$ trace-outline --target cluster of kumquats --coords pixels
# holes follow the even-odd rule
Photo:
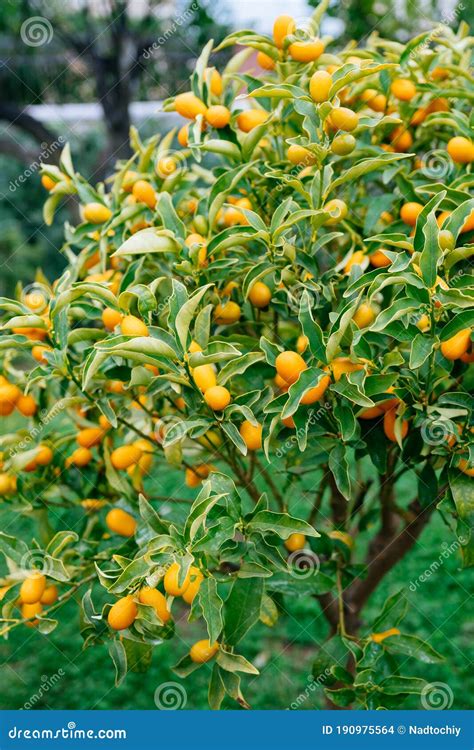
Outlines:
[[[328,581],[343,543],[342,565],[352,554],[357,523],[331,516],[333,506],[309,508],[305,520],[291,514],[298,481],[294,466],[314,472],[315,490],[329,473],[338,492],[351,503],[357,491],[350,469],[382,449],[390,457],[392,474],[430,472],[431,481],[449,495],[455,483],[460,514],[459,489],[473,474],[470,390],[474,360],[471,261],[474,250],[474,202],[470,195],[474,150],[469,113],[474,88],[466,62],[473,42],[464,28],[431,38],[427,32],[407,47],[372,36],[365,46],[342,49],[316,32],[324,2],[303,36],[291,16],[279,16],[269,37],[246,31],[229,36],[216,50],[208,43],[191,77],[191,89],[166,101],[163,108],[188,120],[170,132],[143,142],[135,129],[131,134],[132,155],[103,185],[90,186],[75,169],[67,147],[58,167],[44,166],[42,182],[48,193],[44,219],[50,224],[63,196],[77,196],[83,221],[66,231],[67,271],[47,288],[42,306],[26,295],[3,303],[0,415],[10,418],[2,442],[1,494],[11,511],[48,510],[62,494],[82,537],[82,550],[71,548],[72,538],[52,546],[68,553],[59,578],[66,600],[92,572],[117,600],[103,610],[102,624],[147,646],[173,624],[171,605],[176,597],[191,607],[191,618],[204,617],[209,638],[194,644],[188,657],[195,665],[215,657],[219,670],[240,671],[232,639],[233,596],[221,598],[226,585],[241,586],[249,579],[262,585],[260,608],[277,612],[272,597],[272,573],[287,571],[287,560],[300,550],[315,551],[322,531]],[[57,590],[43,575],[18,573],[3,580],[4,618],[19,603],[22,617],[41,627],[43,606],[56,604]],[[161,515],[156,493],[167,472],[176,472],[184,492],[200,489],[184,522],[179,490],[170,496],[172,522]],[[221,71],[212,66],[211,53],[238,44],[238,51]],[[98,616],[87,619],[89,600],[84,605],[90,643],[103,637]],[[251,515],[241,509],[241,493],[255,504]],[[53,420],[38,417],[56,409],[63,405]],[[446,434],[430,442],[431,427]],[[380,457],[371,470],[383,473]]]

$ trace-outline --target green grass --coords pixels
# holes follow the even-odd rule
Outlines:
[[[61,610],[59,627],[48,637],[25,627],[18,628],[0,645],[3,685],[0,709],[17,709],[32,701],[32,697],[42,692],[41,698],[33,700],[35,709],[155,709],[154,692],[164,682],[182,682],[187,692],[187,709],[207,709],[207,684],[209,665],[205,666],[183,681],[177,679],[171,669],[193,641],[205,636],[201,622],[187,624],[185,608],[181,609],[177,618],[177,637],[155,649],[151,666],[146,674],[129,674],[121,687],[115,689],[113,668],[105,646],[83,651],[79,629],[77,604],[70,602]],[[438,665],[421,665],[412,661],[407,663],[407,673],[422,676],[427,680],[446,682],[454,693],[453,708],[473,708],[470,696],[474,695],[474,675],[468,658],[474,629],[467,602],[469,571],[459,569],[460,562],[458,553],[451,554],[432,576],[412,592],[408,587],[443,554],[446,544],[452,541],[440,518],[436,516],[413,551],[385,579],[364,612],[366,621],[376,613],[389,595],[403,586],[407,586],[410,605],[402,631],[429,639],[431,644],[446,657],[445,663]],[[299,707],[304,710],[324,707],[321,690],[308,689],[312,662],[328,631],[317,603],[295,597],[286,599],[287,612],[273,629],[260,625],[242,642],[241,652],[256,663],[261,672],[259,677],[243,678],[243,692],[253,709],[288,708],[301,693],[308,696]],[[41,691],[41,682],[60,671],[64,673],[50,689]],[[403,707],[420,708],[418,700],[414,698]],[[235,708],[234,704],[226,703],[225,708]]]

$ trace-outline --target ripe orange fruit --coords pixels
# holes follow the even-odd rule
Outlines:
[[[216,96],[220,96],[223,92],[223,84],[221,76],[219,72],[216,68],[205,68],[206,81],[209,71],[211,71],[210,76],[210,85],[211,93]]]
[[[370,304],[366,303],[362,303],[356,311],[353,317],[354,323],[360,328],[364,328],[372,324],[376,317],[376,313],[374,309]]]
[[[278,355],[275,362],[275,366],[278,374],[287,384],[291,384],[297,381],[301,373],[302,372],[307,369],[307,365],[301,355],[296,352],[288,350],[283,352]]]
[[[351,131],[357,128],[359,119],[358,114],[346,107],[336,107],[331,110],[329,117],[331,126],[337,129],[345,131]]]
[[[306,538],[304,534],[298,533],[293,533],[285,540],[284,545],[288,551],[293,552],[300,550],[304,548],[306,543]]]
[[[185,482],[188,487],[194,488],[200,485],[203,479],[206,479],[209,475],[211,471],[212,467],[206,464],[202,464],[202,465],[191,468],[186,468],[185,475]]]
[[[289,161],[294,164],[302,164],[311,165],[316,163],[316,158],[314,154],[310,151],[304,147],[296,144],[291,144],[287,151],[287,156]]]
[[[369,108],[376,112],[385,112],[387,105],[387,100],[384,94],[378,92],[374,89],[367,89],[361,94],[361,99],[366,103]]]
[[[190,583],[192,566],[191,566],[186,575],[183,582],[179,585],[179,580],[180,566],[178,562],[173,562],[168,569],[164,577],[163,583],[166,593],[174,597],[181,596],[187,589]],[[196,567],[195,570],[199,570]]]
[[[396,410],[394,407],[385,411],[383,422],[384,432],[386,436],[389,440],[393,442],[397,442],[395,432]],[[403,419],[401,430],[401,439],[403,440],[406,436],[408,432],[408,421]]]
[[[85,221],[94,224],[101,224],[106,222],[112,217],[112,211],[108,207],[101,203],[97,202],[93,202],[86,204],[83,208],[83,216]]]
[[[0,498],[9,495],[14,489],[14,482],[11,481],[16,479],[7,473],[3,472],[0,475]]]
[[[405,224],[412,227],[416,225],[417,218],[423,209],[423,205],[419,203],[415,202],[407,202],[401,206],[400,213],[400,217]]]
[[[309,87],[310,95],[314,102],[321,103],[327,101],[329,97],[329,93],[333,83],[332,76],[327,71],[319,70],[314,73],[310,80]]]
[[[177,137],[179,144],[185,149],[188,145],[189,134],[188,129],[189,126],[187,124],[182,126],[178,132]]]
[[[343,531],[335,529],[328,532],[328,535],[330,538],[338,540],[342,542],[351,549],[354,547],[354,541],[351,535]]]
[[[392,262],[385,254],[382,249],[378,249],[369,255],[369,260],[372,265],[377,268],[390,266]]]
[[[198,592],[204,577],[202,573],[199,569],[191,565],[189,573],[190,582],[182,596],[183,600],[188,604],[191,605],[194,599]]]
[[[251,303],[254,307],[261,308],[267,307],[271,300],[272,294],[270,288],[264,283],[260,281],[256,281],[252,286],[249,291],[248,298]]]
[[[38,571],[25,579],[22,583],[20,589],[20,598],[22,603],[31,604],[39,602],[45,590],[46,584],[46,577]]]
[[[119,470],[123,470],[128,468],[132,465],[138,463],[142,455],[142,450],[135,445],[124,445],[115,449],[110,456],[112,465]]]
[[[303,405],[308,405],[316,402],[320,400],[324,394],[326,390],[330,384],[331,380],[329,375],[324,375],[321,379],[318,385],[314,387],[307,391],[301,399],[300,403]]]
[[[284,43],[285,37],[294,33],[296,26],[293,18],[288,15],[280,15],[275,20],[273,28],[273,37],[275,44],[278,48],[282,48]]]
[[[210,644],[208,638],[197,642],[190,648],[190,657],[193,662],[201,664],[207,662],[212,659],[219,650],[219,646],[217,642]]]
[[[469,466],[469,464],[467,460],[463,458],[461,458],[458,465],[459,470],[461,471],[468,476],[473,477],[474,475],[474,466]]]
[[[306,350],[309,344],[309,340],[307,336],[302,334],[303,335],[298,336],[297,342],[296,343],[296,347],[297,351],[299,354],[303,354]]]
[[[247,134],[256,127],[266,122],[269,116],[269,113],[263,110],[255,109],[245,110],[238,115],[236,120],[238,128]]]
[[[323,209],[331,214],[331,218],[326,220],[325,223],[326,226],[332,226],[336,224],[345,219],[348,213],[348,209],[346,203],[339,199],[332,199],[326,203],[323,207]]]
[[[239,431],[249,451],[254,451],[259,450],[262,446],[262,425],[258,424],[257,427],[247,420],[245,420],[240,426]]]
[[[102,315],[102,321],[106,329],[112,330],[118,325],[120,324],[123,316],[119,311],[113,309],[113,308],[108,307],[103,310]]]
[[[47,585],[40,600],[41,604],[46,605],[51,605],[55,603],[58,598],[58,591],[56,585],[52,584],[48,586]]]
[[[44,355],[48,352],[50,352],[53,350],[49,347],[36,345],[32,347],[31,353],[33,358],[38,362],[42,364],[48,363]]]
[[[195,119],[200,114],[205,115],[207,110],[206,106],[203,101],[196,96],[191,92],[185,92],[175,97],[175,108],[178,113],[179,114],[188,119]]]
[[[371,633],[371,640],[376,643],[380,643],[387,638],[396,635],[400,635],[400,630],[397,628],[392,628],[385,631],[378,633]]]
[[[294,42],[289,45],[289,53],[293,60],[305,63],[316,61],[324,51],[324,45],[320,39],[314,39],[316,40],[305,42]]]
[[[220,129],[226,127],[229,123],[231,118],[231,114],[230,110],[226,107],[222,105],[214,105],[209,107],[206,113],[206,120],[213,128]]]
[[[474,145],[472,141],[465,137],[461,136],[455,136],[448,141],[447,150],[453,161],[459,164],[467,164],[474,161]]]
[[[260,50],[257,55],[257,62],[259,66],[266,70],[272,70],[276,67],[276,63],[274,59]]]
[[[471,338],[471,328],[467,328],[462,330],[447,340],[441,343],[441,352],[446,359],[453,361],[458,359],[467,352],[470,346]]]
[[[217,304],[214,310],[214,317],[217,324],[224,325],[233,324],[239,320],[241,315],[241,309],[239,305],[231,300],[230,300],[223,304]]]
[[[204,399],[210,408],[216,411],[222,411],[231,403],[231,396],[227,388],[217,385],[208,389],[204,394]]]
[[[354,252],[347,262],[344,268],[344,272],[346,275],[350,273],[351,268],[356,265],[361,265],[364,261],[366,256],[363,251],[359,250]]]
[[[129,537],[133,536],[136,530],[136,520],[129,514],[125,511],[119,508],[114,508],[107,513],[105,520],[107,527],[113,532],[124,537]]]
[[[144,180],[139,180],[134,183],[132,193],[136,200],[140,202],[145,203],[150,209],[154,209],[157,201],[157,197],[154,189],[152,185],[148,182]]]
[[[95,446],[100,444],[104,436],[104,430],[100,427],[92,427],[83,429],[79,432],[76,438],[77,441],[80,446],[86,448],[91,448]]]
[[[89,464],[93,460],[93,456],[90,450],[86,448],[80,447],[75,450],[66,460],[66,466],[72,465],[76,465],[78,467],[84,467]]]
[[[132,315],[127,315],[123,317],[120,326],[122,335],[135,336],[149,336],[148,328],[144,322],[137,317]]]
[[[170,620],[171,614],[168,608],[165,596],[155,588],[144,586],[139,590],[139,603],[153,607],[159,619],[165,624]]]
[[[45,174],[41,176],[41,182],[44,188],[48,190],[49,191],[53,189],[55,187],[56,183],[52,178]]]
[[[216,373],[212,365],[210,364],[205,364],[194,368],[192,373],[193,379],[196,385],[203,393],[210,388],[217,384]]]
[[[36,465],[43,466],[48,465],[53,459],[53,453],[50,447],[45,445],[40,445],[35,458]]]
[[[43,606],[40,601],[29,604],[27,603],[21,603],[21,611],[22,617],[26,620],[33,620],[29,622],[24,623],[29,627],[34,627],[40,622],[36,619],[32,619],[42,612]]]
[[[401,101],[410,101],[416,94],[416,87],[414,83],[409,79],[402,78],[398,78],[393,81],[390,88],[392,93],[395,97]]]
[[[384,410],[378,406],[374,406],[363,410],[358,416],[359,418],[368,420],[380,417],[384,414]]]
[[[351,361],[349,357],[338,357],[332,361],[331,366],[333,375],[336,382],[339,381],[343,374],[348,374],[357,371],[364,369],[362,363],[355,363]]]
[[[108,614],[108,622],[111,628],[117,631],[129,628],[135,620],[138,614],[138,610],[132,595],[123,597],[113,604]]]
[[[405,127],[400,125],[395,128],[390,134],[390,140],[393,145],[394,150],[401,153],[405,153],[412,147],[413,143],[413,138],[409,130],[405,129]]]
[[[28,417],[32,416],[36,413],[37,409],[37,405],[35,399],[30,395],[21,395],[16,402],[16,407],[20,413],[24,416]]]
[[[6,382],[0,385],[0,415],[7,416],[12,412],[15,407],[16,403],[22,394],[20,390],[16,385]]]

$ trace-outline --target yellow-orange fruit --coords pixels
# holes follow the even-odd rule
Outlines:
[[[293,533],[285,540],[284,544],[288,551],[293,552],[299,551],[305,547],[306,542],[306,538],[304,534],[298,533]]]
[[[110,456],[112,465],[119,470],[123,470],[128,468],[139,461],[142,455],[142,450],[134,444],[121,446],[115,449]]]
[[[33,358],[38,362],[44,365],[47,361],[44,355],[48,352],[50,352],[53,350],[49,347],[36,345],[32,347],[31,353]]]
[[[107,527],[113,532],[124,537],[129,537],[133,536],[136,530],[136,520],[129,514],[125,511],[119,508],[114,508],[107,513],[105,520]]]
[[[188,125],[183,125],[178,132],[177,137],[179,144],[185,149],[188,145],[189,134],[188,129]]]
[[[245,110],[238,115],[236,120],[238,128],[247,134],[256,127],[266,122],[269,116],[269,113],[263,110],[255,109]]]
[[[79,432],[76,438],[79,445],[86,448],[91,448],[100,444],[104,436],[104,430],[100,427],[92,427],[83,429]]]
[[[441,343],[441,352],[446,359],[453,361],[458,359],[467,352],[470,346],[471,338],[471,328],[467,328],[462,330],[447,340]]]
[[[101,224],[106,222],[112,217],[112,211],[106,206],[98,202],[92,202],[87,204],[83,208],[83,216],[85,221],[94,224]]]
[[[370,407],[362,411],[358,416],[359,418],[368,420],[380,417],[384,414],[384,410],[377,406],[373,406],[375,407]]]
[[[348,374],[357,371],[364,369],[362,363],[355,363],[351,361],[348,357],[338,357],[332,361],[331,366],[333,375],[336,382],[339,381],[343,374]]]
[[[289,161],[293,164],[302,164],[311,165],[316,163],[316,158],[314,154],[306,148],[302,146],[295,144],[291,144],[287,151],[287,156]]]
[[[323,207],[323,209],[331,214],[331,218],[327,219],[325,222],[325,226],[332,226],[336,224],[345,219],[348,213],[348,208],[346,204],[343,200],[337,199],[332,199],[326,203]]]
[[[113,630],[119,631],[129,628],[135,620],[138,614],[137,606],[132,596],[128,595],[118,600],[111,608],[108,614],[108,623]]]
[[[80,447],[75,450],[66,460],[66,466],[75,465],[79,467],[83,467],[87,465],[92,461],[93,457],[92,453],[89,449]]]
[[[392,262],[380,248],[369,255],[369,260],[372,265],[377,268],[390,266]]]
[[[20,390],[17,386],[7,382],[0,384],[0,415],[7,416],[12,412],[15,407],[16,403],[22,394]]]
[[[144,586],[139,590],[139,603],[153,607],[159,619],[165,624],[170,620],[171,614],[168,608],[165,596],[155,588]]]
[[[300,403],[303,405],[308,405],[316,402],[320,400],[324,394],[326,390],[330,384],[331,380],[329,375],[324,375],[321,379],[317,386],[313,387],[305,393],[301,399]]]
[[[278,375],[283,378],[286,383],[291,384],[297,381],[301,373],[302,372],[307,369],[307,365],[301,355],[293,351],[284,351],[277,356],[275,363],[275,365]]]
[[[223,304],[217,304],[214,310],[214,316],[216,323],[223,325],[233,324],[239,320],[241,315],[241,309],[239,305],[231,300],[230,300]]]
[[[384,415],[383,425],[385,434],[388,439],[393,442],[397,442],[395,431],[396,412],[395,407],[386,411]],[[401,429],[401,437],[402,441],[406,436],[408,431],[408,421],[403,419]]]
[[[32,619],[42,612],[43,608],[42,603],[38,601],[30,604],[26,603],[21,603],[21,612],[22,616],[25,620],[33,620],[29,622],[24,623],[29,627],[34,627],[40,622],[36,619]]]
[[[191,605],[194,599],[198,592],[204,577],[202,573],[199,569],[194,566],[190,566],[189,575],[190,580],[189,584],[184,592],[182,596],[183,599],[187,604]]]
[[[163,583],[166,593],[173,597],[180,596],[185,592],[190,583],[192,565],[186,575],[184,580],[180,586],[179,581],[180,566],[178,562],[173,562],[168,569],[164,577]]]
[[[357,128],[359,119],[358,114],[346,107],[336,107],[331,110],[330,116],[329,114],[330,123],[334,128],[345,131],[351,131]]]
[[[324,45],[320,39],[314,39],[316,40],[305,42],[294,42],[289,45],[289,53],[293,60],[305,63],[316,61],[324,51]]]
[[[338,540],[342,542],[351,549],[354,547],[354,543],[353,539],[350,534],[340,530],[335,529],[328,532],[328,535],[330,538]]]
[[[400,635],[400,630],[397,628],[392,628],[385,631],[378,633],[371,633],[371,640],[376,643],[380,643],[387,638],[396,635]]]
[[[39,572],[37,572],[26,578],[22,583],[20,589],[20,598],[22,603],[29,604],[39,602],[45,590],[46,584],[46,577]]]
[[[37,409],[37,405],[35,399],[30,395],[21,395],[16,402],[16,407],[20,413],[24,416],[28,417],[32,416],[36,413]]]
[[[53,453],[50,447],[46,445],[41,444],[38,448],[38,450],[35,457],[35,461],[37,465],[41,466],[45,466],[49,464],[53,459]]]
[[[0,498],[8,495],[15,489],[14,482],[15,477],[12,476],[5,472],[1,472],[0,475]]]
[[[194,368],[192,373],[193,379],[197,387],[204,393],[207,389],[212,387],[217,384],[216,374],[213,366],[209,364],[205,364]]]
[[[194,488],[200,485],[203,479],[205,479],[208,477],[212,467],[206,464],[202,464],[191,468],[186,468],[185,475],[185,482],[188,487]]]
[[[314,73],[310,80],[309,87],[310,95],[314,102],[321,103],[327,101],[329,97],[329,93],[333,82],[332,76],[326,70],[319,70]]]
[[[307,336],[305,335],[300,335],[297,340],[296,345],[297,352],[302,355],[306,350],[309,344],[309,340]]]
[[[253,306],[259,308],[263,308],[267,307],[271,300],[272,294],[270,288],[264,283],[260,281],[256,281],[252,286],[247,297]]]
[[[273,28],[273,37],[275,44],[278,48],[282,48],[284,43],[285,37],[291,34],[293,34],[296,29],[295,21],[290,15],[280,15],[275,20]]]
[[[409,130],[408,130],[403,126],[397,126],[390,134],[390,140],[396,152],[404,153],[408,151],[413,145],[413,138]]]
[[[374,309],[370,304],[366,303],[362,303],[357,309],[353,317],[353,321],[359,328],[363,328],[368,326],[372,324],[376,317],[376,313]]]
[[[201,100],[191,92],[186,92],[178,95],[175,99],[175,108],[178,113],[179,114],[188,119],[195,119],[200,114],[205,115],[207,110],[206,106],[202,100]]]
[[[112,308],[108,307],[103,310],[102,315],[102,321],[105,327],[109,330],[113,330],[116,326],[120,324],[122,320],[122,314],[118,311]]]
[[[206,68],[205,72],[207,81],[207,75],[211,69],[210,78],[210,85],[211,93],[215,96],[220,96],[223,92],[223,83],[222,78],[219,72],[216,68],[211,68],[213,69]]]
[[[56,183],[52,178],[45,174],[44,173],[41,177],[41,183],[45,189],[49,191],[53,189],[55,187]]]
[[[142,320],[135,316],[131,315],[123,316],[120,326],[122,335],[137,336],[149,336],[148,328]]]
[[[229,123],[231,118],[231,114],[229,109],[222,105],[214,105],[209,107],[206,113],[206,120],[208,124],[217,129],[225,128]]]
[[[262,446],[262,425],[259,424],[255,426],[246,419],[240,426],[239,431],[249,451],[259,450]]]
[[[216,385],[206,390],[204,394],[204,399],[210,408],[216,411],[222,411],[231,403],[231,396],[227,388]]]
[[[467,164],[474,161],[474,145],[472,141],[465,137],[461,136],[455,136],[448,141],[447,150],[453,161],[459,164]]]
[[[144,180],[139,180],[134,183],[132,193],[136,200],[140,202],[145,203],[150,209],[154,209],[157,201],[157,196],[155,191],[152,185],[148,182]]]
[[[210,661],[218,651],[219,647],[217,642],[210,644],[208,638],[197,642],[190,648],[190,657],[193,662],[198,663],[204,663]]]
[[[273,70],[277,64],[273,58],[261,51],[259,51],[257,55],[257,62],[260,67],[266,70]]]
[[[390,88],[392,93],[395,97],[401,101],[410,101],[416,94],[416,86],[410,79],[398,78],[393,81]]]
[[[410,202],[403,204],[400,210],[400,217],[405,224],[412,227],[416,225],[417,218],[423,209],[423,205],[419,203],[415,202]]]
[[[473,477],[474,475],[474,466],[469,466],[469,464],[467,460],[463,458],[461,458],[458,465],[459,470],[468,476]]]
[[[58,598],[58,591],[56,585],[52,584],[46,587],[42,595],[40,600],[41,604],[50,606],[55,603]]]

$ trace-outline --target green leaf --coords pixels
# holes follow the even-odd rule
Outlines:
[[[208,692],[208,700],[211,710],[219,710],[225,695],[225,688],[220,673],[219,665],[215,662],[212,672]]]
[[[325,192],[324,198],[326,199],[335,189],[348,182],[353,182],[362,176],[374,171],[385,168],[389,164],[393,163],[405,158],[409,158],[411,154],[393,154],[387,153],[378,157],[364,160],[352,167],[344,171],[341,176],[332,181]]]
[[[239,642],[258,620],[260,616],[261,604],[264,588],[263,578],[237,578],[233,583],[232,588],[224,606],[225,623],[224,632],[224,643],[234,646]],[[228,668],[221,663],[218,657],[218,662],[224,669]]]
[[[222,610],[223,602],[217,591],[217,584],[215,579],[211,577],[206,577],[201,583],[198,593],[198,601],[202,608],[203,616],[206,622],[210,642],[213,643],[217,640],[221,633],[223,628]]]
[[[433,350],[436,341],[428,335],[423,333],[418,333],[412,341],[409,365],[410,369],[415,370],[422,366]]]
[[[167,534],[170,525],[160,517],[143,494],[139,494],[139,508],[140,516],[149,527],[158,534]]]
[[[48,544],[45,551],[54,558],[58,557],[65,547],[74,542],[77,542],[79,538],[75,532],[66,530],[57,532]]]
[[[287,539],[292,533],[301,533],[311,537],[319,537],[320,535],[312,526],[305,521],[294,517],[286,513],[280,513],[267,510],[261,510],[256,513],[248,523],[246,527],[249,532],[257,532],[261,534],[273,533],[278,535],[281,539]]]
[[[347,450],[345,445],[339,442],[331,451],[329,455],[329,468],[335,480],[337,487],[346,500],[350,500],[351,496],[351,486],[349,468],[349,464],[347,458]]]
[[[217,663],[223,670],[234,673],[239,672],[250,674],[258,675],[259,671],[246,659],[242,656],[229,651],[220,650],[217,655]]]
[[[124,242],[115,252],[111,257],[119,257],[141,255],[146,255],[158,253],[176,253],[179,249],[179,245],[168,230],[161,230],[149,227],[135,233]]]
[[[311,311],[314,304],[308,291],[304,289],[300,302],[300,306],[298,318],[301,325],[303,334],[309,339],[309,348],[312,354],[320,361],[327,365],[325,345],[322,331],[320,327],[313,317]]]
[[[420,661],[429,664],[441,662],[445,659],[427,643],[417,636],[405,635],[401,634],[383,641],[383,647],[392,654],[401,654],[415,658]]]
[[[436,219],[435,211],[433,209],[428,215],[422,231],[425,238],[424,244],[420,256],[420,260],[419,264],[421,269],[422,277],[428,288],[432,288],[436,283],[438,263],[442,254],[441,248],[439,244],[439,228]]]
[[[408,603],[406,595],[403,589],[388,598],[385,603],[381,612],[372,623],[371,628],[373,632],[380,632],[398,625],[403,619],[406,613],[408,607]]]
[[[474,483],[472,478],[456,469],[449,471],[449,482],[459,520],[457,532],[463,561],[463,567],[471,567],[474,563]]]
[[[115,666],[115,686],[119,687],[127,675],[127,657],[124,646],[121,640],[115,639],[109,643],[109,654]]]
[[[205,294],[214,285],[211,283],[200,287],[187,301],[180,309],[174,321],[174,325],[177,335],[182,347],[183,351],[187,351],[188,345],[188,337],[190,324],[201,301]],[[178,282],[173,281],[173,285]]]

